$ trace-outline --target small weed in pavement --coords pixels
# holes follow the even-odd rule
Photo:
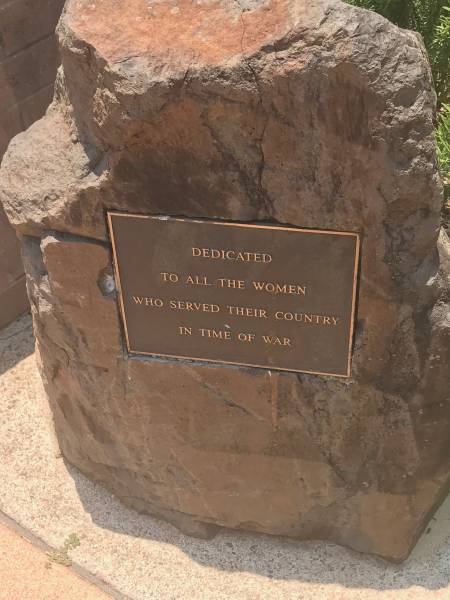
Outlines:
[[[49,560],[46,565],[46,568],[50,568],[52,563],[54,563],[66,566],[69,566],[73,563],[68,553],[80,545],[80,541],[78,537],[74,532],[67,537],[62,546],[55,550],[47,552],[47,556]]]

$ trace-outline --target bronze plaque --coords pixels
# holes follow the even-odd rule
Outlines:
[[[349,378],[359,252],[359,236],[354,233],[301,229],[281,226],[240,224],[229,222],[138,215],[110,212],[108,218],[126,342],[130,353],[215,362],[344,377]]]

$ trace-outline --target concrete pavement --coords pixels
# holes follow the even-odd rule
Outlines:
[[[0,522],[0,600],[59,600],[63,599],[72,600],[111,600],[111,596],[107,595],[93,584],[80,577],[73,571],[52,561],[44,550],[33,545],[16,532]]]

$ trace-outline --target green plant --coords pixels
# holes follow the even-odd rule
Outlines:
[[[429,43],[427,47],[429,54],[439,103],[443,104],[450,101],[450,6],[444,6],[440,14],[440,18]]]
[[[48,568],[52,562],[55,563],[66,566],[69,566],[73,563],[69,555],[69,551],[73,550],[80,545],[80,541],[78,537],[75,533],[71,533],[66,539],[61,547],[53,551],[47,552],[47,556],[50,562],[46,564]]]
[[[444,174],[450,174],[450,105],[444,104],[441,109],[438,121],[438,125],[436,131],[436,137],[438,145],[438,157],[441,170]]]

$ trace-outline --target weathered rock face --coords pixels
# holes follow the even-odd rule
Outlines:
[[[450,244],[444,229],[439,233],[441,202],[433,135],[434,96],[428,64],[420,39],[376,15],[333,0],[160,1],[70,0],[59,28],[62,62],[53,105],[44,118],[14,140],[1,166],[1,197],[11,222],[21,234],[41,365],[63,454],[83,471],[106,484],[133,507],[168,519],[190,534],[210,535],[218,525],[303,538],[327,539],[397,560],[405,558],[447,489],[450,472],[450,316]],[[284,223],[298,226],[360,232],[363,240],[358,316],[351,380],[184,362],[129,358],[124,351],[104,218],[106,208],[134,212]]]

